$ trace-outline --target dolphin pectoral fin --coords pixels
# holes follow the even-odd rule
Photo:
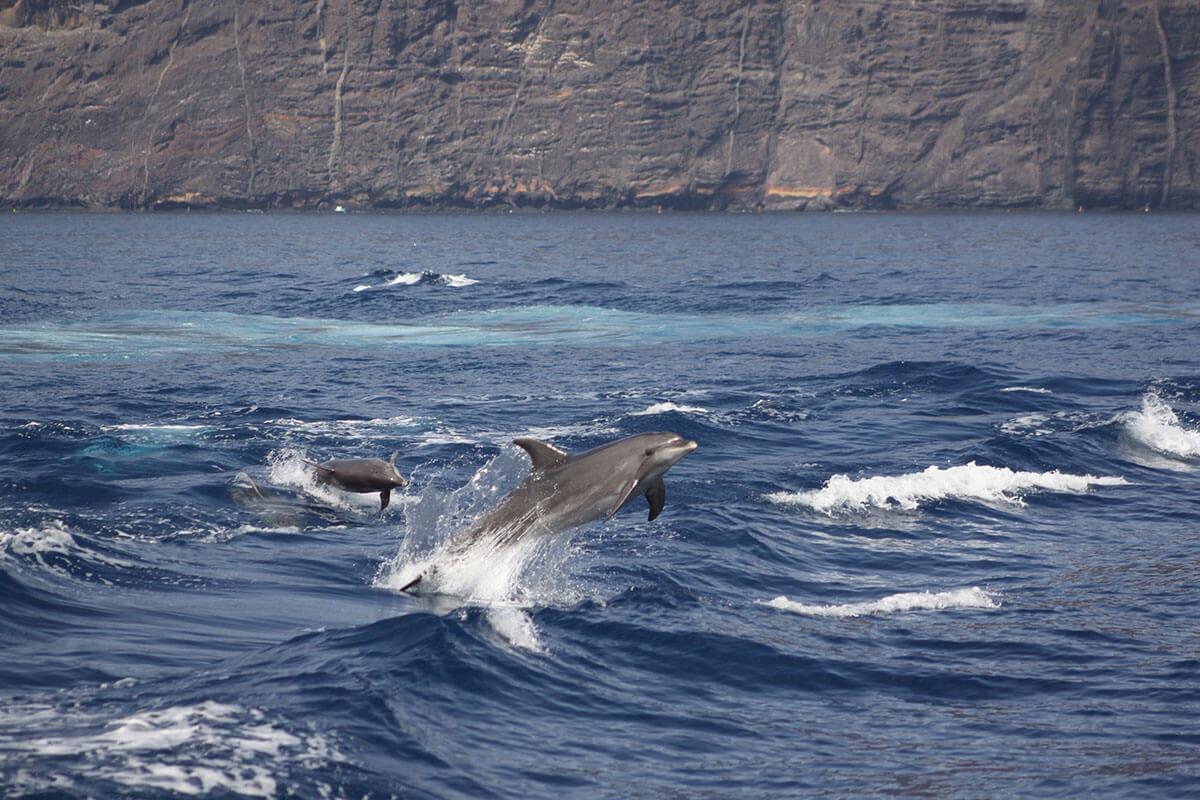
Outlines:
[[[381,513],[389,506],[391,494],[391,489],[385,489],[380,492],[380,511]]]
[[[618,500],[607,514],[610,517],[614,516],[630,498],[638,487],[639,483],[638,479],[633,479],[627,485],[621,494]]]
[[[513,443],[525,450],[531,458],[533,470],[541,470],[555,466],[563,462],[569,456],[566,452],[538,439],[529,437],[513,439]]]
[[[660,477],[655,483],[648,488],[645,495],[649,506],[649,513],[648,520],[653,521],[656,517],[660,515],[665,505],[666,493],[665,484]]]

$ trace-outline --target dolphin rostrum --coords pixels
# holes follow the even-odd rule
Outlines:
[[[320,464],[305,459],[304,462],[317,469],[319,480],[349,492],[362,493],[380,492],[380,511],[382,512],[389,504],[392,489],[406,486],[408,482],[395,468],[395,463],[399,454],[398,450],[392,454],[390,461],[386,462],[381,459],[345,459],[333,460]]]
[[[460,553],[485,538],[490,538],[494,544],[503,546],[529,536],[551,535],[603,518],[611,517],[637,497],[645,496],[649,505],[649,520],[654,520],[663,510],[666,494],[663,476],[673,465],[699,447],[696,442],[667,431],[634,435],[573,455],[535,438],[517,438],[513,443],[525,450],[531,458],[532,469],[519,485],[496,506],[459,533],[451,542],[449,552]],[[423,575],[400,588],[405,592],[420,582]]]

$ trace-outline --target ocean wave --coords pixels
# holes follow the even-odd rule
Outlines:
[[[72,720],[72,728],[105,726],[103,732],[19,738],[5,744],[0,763],[10,757],[27,763],[30,759],[78,760],[69,771],[74,776],[117,783],[124,786],[194,795],[224,792],[256,797],[275,797],[279,790],[279,781],[290,769],[312,770],[346,758],[324,737],[311,731],[294,733],[270,721],[261,710],[211,701],[138,713],[105,723],[92,719]],[[59,780],[74,786],[73,779],[52,774],[45,779],[55,783],[44,786],[29,773],[24,773],[17,788],[26,791],[67,788]],[[39,729],[61,722],[59,716],[43,709]],[[29,722],[38,722],[39,713],[31,713]]]
[[[671,412],[690,414],[701,414],[708,413],[708,409],[702,407],[677,404],[673,402],[667,401],[653,404],[641,411],[631,412],[630,416],[643,416],[656,415]]]
[[[999,391],[1007,393],[1019,392],[1023,393],[1044,394],[1042,395],[1052,394],[1051,390],[1039,387],[1013,386],[1003,388]]]
[[[757,601],[762,605],[803,615],[836,618],[847,618],[921,610],[974,609],[995,609],[1000,607],[1000,600],[977,586],[963,589],[938,592],[908,592],[893,594],[876,601],[833,605],[819,605],[796,602],[782,595],[768,601]]]
[[[844,474],[832,476],[820,490],[801,492],[778,492],[768,495],[767,499],[775,504],[804,506],[831,516],[842,513],[864,512],[873,509],[894,509],[915,510],[926,504],[951,499],[958,499],[997,503],[1023,504],[1022,495],[1037,491],[1083,493],[1093,486],[1125,485],[1127,481],[1121,477],[1064,474],[1056,470],[1042,473],[1020,471],[970,463],[943,469],[933,465],[923,471],[895,476],[876,476],[855,480]]]
[[[1200,457],[1200,431],[1184,427],[1175,411],[1158,394],[1150,393],[1142,397],[1142,406],[1139,411],[1126,413],[1120,419],[1123,423],[1125,431],[1136,441],[1147,448],[1166,455],[1187,458]]]

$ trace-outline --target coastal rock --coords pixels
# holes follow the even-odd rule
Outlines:
[[[1200,124],[1200,18],[1193,0],[794,0],[790,2],[518,0],[465,4],[447,0],[263,0],[0,0],[0,196],[13,207],[158,208],[488,207],[809,209],[963,207],[1196,208]]]

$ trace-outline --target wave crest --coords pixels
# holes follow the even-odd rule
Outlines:
[[[767,499],[775,504],[804,506],[831,516],[841,513],[863,512],[872,509],[892,509],[915,510],[928,503],[956,499],[1023,504],[1022,495],[1035,491],[1083,493],[1093,486],[1125,485],[1127,481],[1121,477],[1064,474],[1057,471],[1038,473],[972,463],[946,468],[931,466],[923,471],[895,476],[877,476],[855,480],[844,474],[831,476],[820,490],[801,492],[778,492],[768,495]]]
[[[1150,393],[1143,397],[1141,411],[1125,413],[1122,420],[1126,431],[1138,443],[1152,450],[1166,455],[1189,458],[1200,456],[1200,431],[1185,428],[1174,410],[1158,394]]]

